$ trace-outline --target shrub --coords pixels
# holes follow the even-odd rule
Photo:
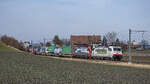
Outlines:
[[[1,42],[2,42],[7,45],[14,47],[20,50],[24,50],[23,47],[23,46],[19,41],[12,37],[6,36],[8,35],[3,35],[1,38]]]

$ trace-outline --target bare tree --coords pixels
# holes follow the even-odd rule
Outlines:
[[[115,32],[108,32],[105,36],[107,40],[108,44],[114,45],[112,44],[116,41],[117,35],[117,33]]]
[[[70,42],[71,43],[70,39],[62,39],[63,45],[68,46],[70,46]]]
[[[118,37],[115,42],[116,47],[117,46],[120,46],[121,44],[120,40],[119,39]]]
[[[104,46],[108,46],[106,37],[104,36],[103,35],[102,45]]]
[[[51,46],[51,44],[52,43],[48,42],[46,44],[47,47]]]
[[[64,43],[60,40],[58,35],[55,35],[53,41],[54,44],[57,45],[62,46],[63,44]]]

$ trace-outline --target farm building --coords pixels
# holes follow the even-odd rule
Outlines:
[[[87,46],[93,44],[100,44],[101,42],[101,36],[99,35],[87,35],[89,36],[83,35],[79,35],[81,36],[71,36],[72,45],[73,47],[82,46]]]

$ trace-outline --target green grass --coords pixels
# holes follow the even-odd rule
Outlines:
[[[8,47],[4,44],[0,42],[0,52],[17,52],[17,51],[9,47]]]
[[[42,57],[30,55],[26,53],[0,53],[0,84],[37,84],[35,83],[44,84],[71,84],[69,83],[76,84],[123,84],[149,84],[150,82],[149,78],[150,76],[150,70],[148,69],[142,69],[125,67],[115,66],[111,66],[99,64],[93,64],[81,62],[66,61],[48,58],[46,57]]]
[[[148,69],[141,69],[128,67],[114,66],[105,65],[99,64],[94,64],[82,62],[65,61],[61,60],[44,57],[37,56],[28,54],[28,53],[8,52],[0,52],[0,84],[150,84],[150,79],[149,81],[150,74],[150,70]]]

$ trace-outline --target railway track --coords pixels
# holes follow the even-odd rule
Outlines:
[[[123,61],[125,60],[120,61],[116,61],[106,60],[101,60],[92,58],[90,59],[79,58],[75,58],[71,56],[43,56],[41,57],[46,57],[56,59],[69,61],[84,62],[89,63],[100,64],[111,65],[115,66],[113,65],[118,66],[132,67],[139,68],[143,68],[150,69],[150,63],[138,62],[132,62],[132,64],[129,64],[128,61]]]
[[[128,60],[114,61],[113,61],[109,59],[104,59],[106,60],[102,59],[94,58],[88,58],[90,59],[80,57],[79,59],[79,57],[65,56],[57,56],[55,57],[66,58],[78,59],[91,60],[98,62],[105,62],[118,63],[128,63]],[[150,64],[150,62],[144,62],[132,61],[132,63],[137,64]],[[51,56],[54,57],[56,56]]]

